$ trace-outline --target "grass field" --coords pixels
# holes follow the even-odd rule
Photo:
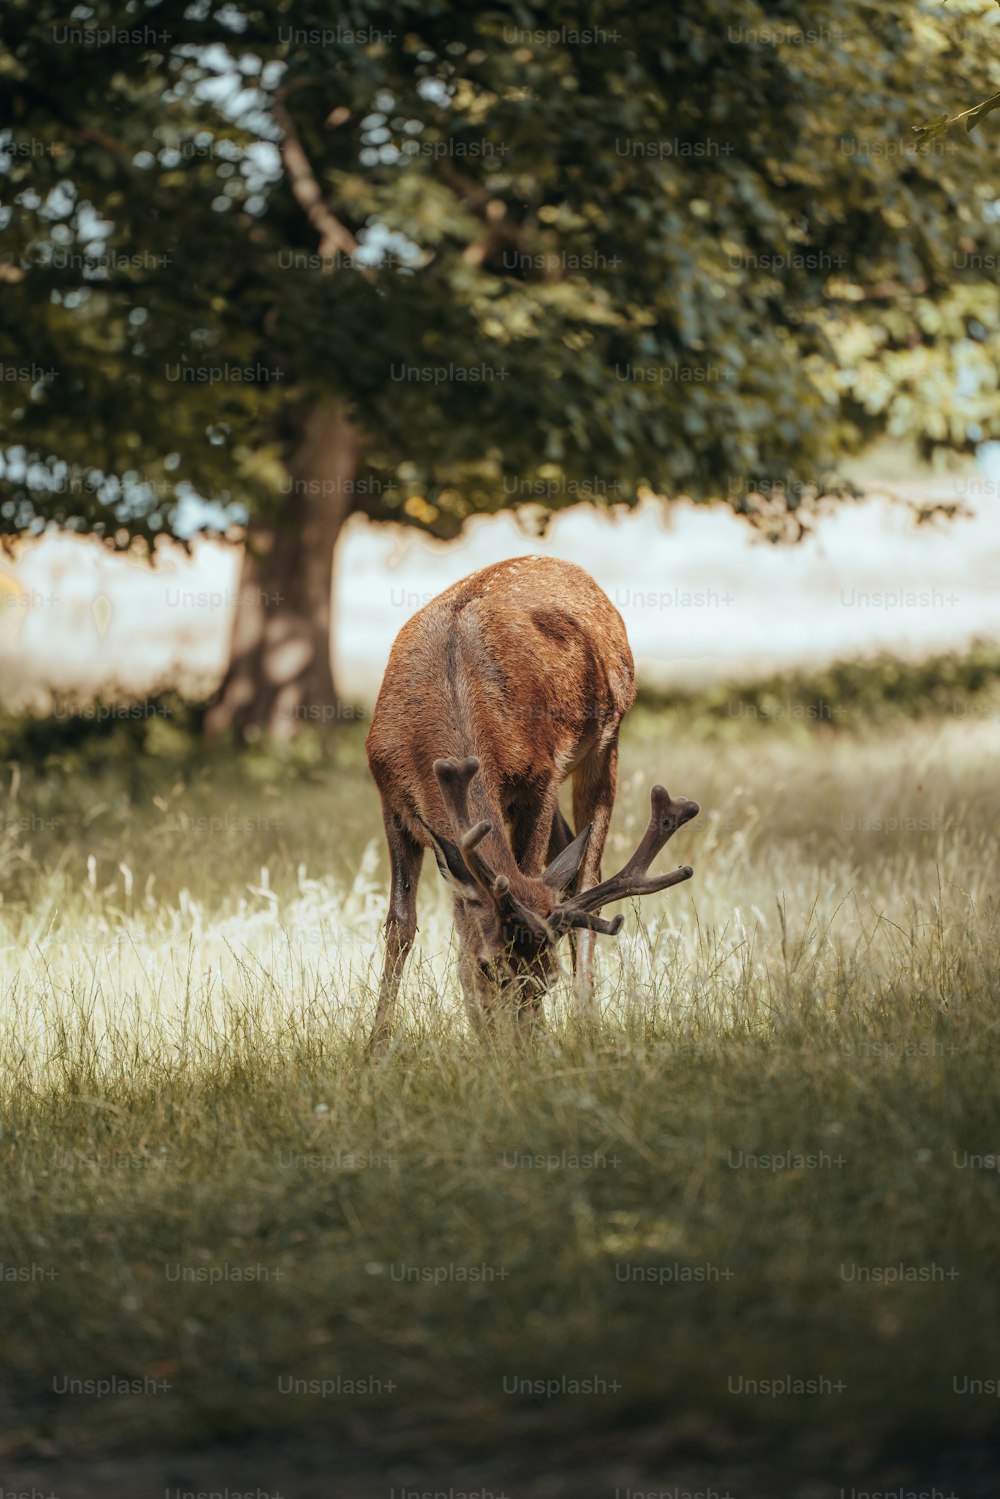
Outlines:
[[[399,1453],[441,1442],[458,1451],[652,1429],[663,1450],[748,1443],[804,1460],[854,1462],[907,1442],[981,1439],[996,1429],[1000,1292],[995,1271],[1000,1158],[998,705],[988,672],[973,694],[928,695],[931,711],[868,716],[860,690],[815,714],[801,688],[719,705],[644,706],[631,715],[608,863],[632,849],[656,779],[703,805],[668,853],[695,866],[695,880],[630,912],[619,939],[600,939],[601,1026],[578,1024],[565,984],[551,999],[547,1035],[522,1054],[490,1051],[468,1034],[457,997],[446,893],[428,861],[399,1040],[382,1066],[363,1061],[387,886],[376,798],[364,766],[361,725],[344,730],[332,763],[309,752],[204,755],[167,717],[147,722],[142,754],[125,728],[29,759],[9,740],[0,827],[0,1055],[3,1092],[0,1377],[8,1453],[310,1433]]]

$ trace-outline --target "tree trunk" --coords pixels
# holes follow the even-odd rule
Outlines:
[[[340,404],[319,406],[307,419],[300,444],[289,463],[291,490],[279,523],[267,520],[250,522],[233,620],[229,664],[217,697],[206,715],[205,733],[212,738],[234,727],[251,739],[264,735],[289,740],[303,724],[333,725],[340,711],[331,666],[331,619],[334,548],[349,510],[360,440],[358,432]]]

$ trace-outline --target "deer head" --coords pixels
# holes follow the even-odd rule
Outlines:
[[[630,897],[656,893],[691,878],[693,869],[683,865],[665,875],[648,877],[649,864],[675,831],[699,813],[698,802],[671,798],[662,786],[652,787],[650,822],[634,854],[617,874],[591,889],[565,896],[582,863],[591,829],[588,825],[552,861],[538,878],[524,875],[510,859],[509,872],[497,872],[485,858],[480,846],[494,828],[489,820],[472,821],[469,809],[470,786],[480,769],[480,760],[471,756],[464,759],[439,759],[432,765],[450,825],[451,837],[424,824],[432,840],[439,868],[453,889],[464,963],[476,989],[484,999],[497,989],[512,990],[519,1004],[535,1002],[559,972],[555,952],[559,939],[575,928],[616,936],[625,919],[619,914],[609,921],[596,914],[602,906]]]

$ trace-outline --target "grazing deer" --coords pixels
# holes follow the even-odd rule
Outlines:
[[[589,575],[569,562],[534,556],[505,561],[474,573],[439,595],[406,623],[393,645],[366,744],[370,769],[380,794],[392,872],[384,969],[371,1045],[379,1049],[388,1041],[401,972],[415,935],[417,886],[424,850],[430,848],[453,894],[460,945],[459,971],[466,1006],[473,1023],[493,1031],[499,1014],[515,1015],[520,1028],[539,1020],[542,996],[558,972],[554,949],[565,932],[576,933],[576,992],[589,1004],[594,933],[617,934],[624,918],[601,919],[601,907],[629,896],[655,893],[692,877],[690,866],[647,878],[648,865],[675,831],[699,812],[698,804],[653,787],[651,819],[635,853],[618,874],[600,883],[600,866],[616,791],[618,733],[635,694],[633,661],[621,615]],[[559,786],[571,776],[574,835],[558,807]]]

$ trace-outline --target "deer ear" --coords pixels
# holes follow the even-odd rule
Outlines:
[[[464,887],[475,886],[475,881],[464,860],[460,850],[454,843],[436,832],[426,823],[420,820],[431,840],[434,855],[440,872],[447,882],[453,885],[457,884]]]
[[[588,824],[577,837],[554,858],[543,872],[541,878],[555,893],[562,893],[577,875],[584,856],[591,832],[592,825]]]

